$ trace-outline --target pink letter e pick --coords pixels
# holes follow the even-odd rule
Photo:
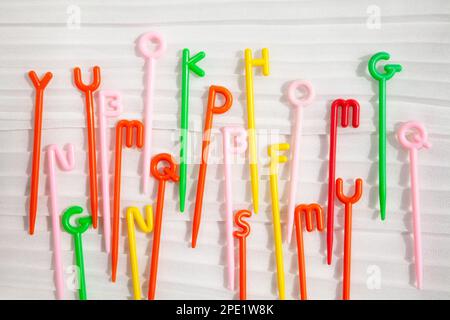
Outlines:
[[[233,212],[232,189],[232,171],[231,166],[233,161],[232,156],[234,154],[241,154],[245,152],[247,148],[247,131],[242,127],[234,126],[222,127],[223,137],[224,172],[225,176],[225,194],[226,218],[227,255],[228,279],[228,286],[230,290],[234,290],[235,276],[235,269],[233,229]],[[232,143],[231,138],[235,138]]]
[[[428,141],[428,136],[425,127],[420,122],[412,121],[402,125],[398,131],[398,139],[400,143],[405,149],[409,150],[410,163],[411,189],[412,206],[413,214],[414,249],[415,257],[416,284],[419,289],[422,289],[423,277],[422,253],[421,240],[420,209],[419,196],[418,170],[417,157],[417,151],[423,147],[428,149],[432,146]],[[408,131],[413,131],[408,134]]]
[[[98,92],[99,118],[99,128],[100,146],[101,168],[102,207],[103,211],[103,225],[105,249],[108,254],[110,252],[111,240],[110,200],[109,187],[109,163],[108,154],[109,146],[107,136],[108,125],[107,120],[109,118],[118,118],[121,114],[123,110],[122,101],[122,97],[120,93],[116,91],[102,90]]]
[[[161,34],[154,32],[149,32],[144,34],[139,38],[137,46],[138,50],[145,60],[146,75],[145,86],[144,123],[144,157],[142,165],[143,165],[142,170],[143,170],[142,177],[142,189],[144,193],[148,193],[148,189],[150,174],[150,163],[151,159],[152,137],[153,107],[152,99],[154,83],[154,69],[155,61],[162,56],[166,49],[166,44]],[[155,43],[157,46],[155,50],[151,51],[149,47],[149,43]]]
[[[303,80],[298,80],[291,83],[288,89],[288,98],[295,110],[295,120],[294,129],[292,135],[292,157],[290,175],[290,181],[288,199],[288,212],[287,235],[287,242],[290,243],[292,236],[294,221],[294,216],[296,201],[298,171],[299,171],[300,140],[302,128],[302,108],[312,103],[315,97],[315,92],[311,83]],[[300,98],[297,97],[297,91],[304,91],[304,96]]]

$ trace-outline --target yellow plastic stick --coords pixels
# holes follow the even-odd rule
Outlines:
[[[134,221],[136,221],[138,226],[143,232],[148,233],[152,232],[153,228],[153,211],[151,205],[147,205],[145,208],[145,221],[137,207],[128,207],[127,209],[126,216],[128,228],[129,245],[130,257],[130,261],[132,273],[132,278],[134,297],[135,300],[142,300],[141,291],[139,279],[139,271],[138,266],[136,249],[135,230],[135,226]]]
[[[282,244],[281,227],[279,206],[278,187],[278,167],[279,163],[283,163],[288,161],[287,157],[283,155],[278,155],[278,151],[282,151],[289,150],[290,146],[286,143],[279,144],[273,144],[268,146],[268,154],[270,158],[270,181],[272,204],[273,223],[274,235],[275,249],[277,272],[277,278],[279,298],[281,300],[285,300],[285,285],[284,268],[282,248]]]
[[[262,48],[262,58],[253,59],[251,49],[245,49],[245,69],[247,104],[248,126],[249,152],[251,181],[253,205],[254,212],[258,214],[258,201],[259,203],[258,194],[258,170],[257,145],[255,127],[254,104],[254,97],[253,72],[252,67],[262,67],[262,72],[264,76],[269,76],[269,54],[267,48]]]

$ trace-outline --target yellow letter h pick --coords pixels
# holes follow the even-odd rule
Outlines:
[[[147,205],[145,208],[145,221],[137,207],[128,207],[127,209],[126,216],[128,228],[129,245],[130,257],[130,262],[132,273],[132,278],[134,297],[135,300],[142,300],[141,291],[139,277],[139,270],[138,266],[136,249],[135,230],[135,221],[140,229],[145,233],[149,233],[153,231],[153,211],[151,205]]]
[[[262,58],[253,58],[252,53],[250,49],[245,49],[245,71],[247,104],[248,126],[249,150],[250,166],[251,184],[252,190],[253,208],[255,213],[259,212],[258,203],[258,170],[257,147],[255,127],[254,104],[254,95],[253,72],[252,67],[262,67],[262,72],[264,76],[269,76],[269,54],[267,48],[262,48]]]
[[[282,247],[281,225],[280,218],[278,187],[278,173],[279,163],[283,163],[288,161],[287,157],[283,155],[278,155],[278,151],[284,151],[289,150],[290,146],[286,143],[279,144],[273,144],[268,147],[268,154],[270,158],[270,186],[272,202],[273,225],[275,249],[277,272],[277,278],[279,298],[281,300],[285,300],[285,284],[284,269]]]

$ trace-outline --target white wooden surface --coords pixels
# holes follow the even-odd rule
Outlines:
[[[51,235],[45,172],[41,173],[39,206],[36,233],[32,238],[27,233],[30,162],[32,148],[33,90],[25,74],[31,69],[41,73],[52,70],[54,77],[46,91],[42,145],[74,143],[76,151],[76,168],[72,173],[57,173],[60,208],[77,204],[85,207],[88,195],[84,106],[82,98],[72,82],[72,67],[81,66],[84,74],[96,63],[102,68],[102,88],[123,91],[125,110],[123,118],[143,118],[143,59],[136,54],[135,41],[144,31],[162,32],[168,43],[168,51],[156,64],[154,153],[165,151],[178,156],[178,138],[181,49],[187,46],[193,53],[203,49],[208,56],[200,63],[208,75],[204,78],[191,77],[191,127],[196,133],[191,156],[198,162],[200,142],[207,88],[211,84],[225,85],[233,92],[235,103],[230,112],[215,119],[215,128],[228,124],[245,124],[246,113],[243,68],[243,50],[248,47],[258,52],[261,47],[269,47],[271,74],[267,77],[255,74],[256,118],[258,129],[271,130],[271,142],[288,141],[292,114],[284,96],[288,82],[298,78],[311,80],[318,94],[316,102],[305,111],[298,198],[299,203],[316,202],[326,205],[329,116],[330,102],[337,97],[355,98],[361,103],[361,125],[359,129],[339,129],[337,173],[346,180],[361,177],[365,180],[363,199],[354,208],[352,277],[352,299],[441,299],[450,297],[450,115],[450,4],[447,0],[414,1],[362,0],[328,1],[202,1],[198,0],[70,1],[1,0],[0,5],[0,299],[54,299]],[[226,289],[223,182],[219,136],[215,136],[212,158],[220,164],[209,166],[203,218],[197,250],[190,249],[190,224],[198,166],[190,166],[188,214],[178,214],[178,190],[169,185],[166,199],[157,293],[158,299],[237,299],[237,293]],[[266,151],[268,142],[261,137],[259,147],[262,179],[260,185],[262,212],[252,218],[252,231],[248,241],[248,298],[272,299],[277,297]],[[399,146],[393,133],[403,121],[421,120],[428,129],[433,148],[419,153],[423,232],[424,290],[415,289],[407,155]],[[367,73],[367,60],[374,52],[389,51],[394,62],[402,63],[404,70],[388,82],[388,210],[386,223],[377,218],[377,86]],[[109,282],[109,259],[103,249],[101,232],[90,230],[84,235],[88,296],[92,299],[130,299],[132,295],[125,222],[123,214],[118,283]],[[340,299],[341,293],[343,212],[337,202],[335,259],[332,267],[325,264],[325,234],[305,234],[305,241],[309,297],[316,299]],[[155,190],[149,195],[139,194],[140,154],[135,150],[124,150],[122,206],[135,205],[141,208],[155,199]],[[236,165],[234,193],[237,208],[249,208],[251,201],[247,165]],[[292,245],[284,248],[288,299],[298,299],[298,288],[296,247]],[[137,233],[142,286],[146,293],[152,235]],[[280,182],[282,219],[286,217],[288,166],[284,165]],[[73,265],[73,245],[69,235],[63,234],[64,265]],[[381,12],[379,28],[374,28],[373,13]],[[73,299],[78,295],[66,288],[66,298]]]

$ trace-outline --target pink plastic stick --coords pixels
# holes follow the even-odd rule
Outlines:
[[[244,153],[247,148],[247,131],[242,127],[235,126],[231,127],[222,127],[223,137],[224,172],[225,176],[225,194],[226,216],[226,226],[227,248],[228,283],[229,290],[234,290],[235,276],[235,261],[233,231],[233,225],[234,221],[233,214],[232,189],[232,176],[231,165],[233,161],[232,159],[232,154]],[[236,138],[232,144],[231,141],[232,137]]]
[[[161,34],[154,32],[144,33],[139,39],[137,45],[139,53],[144,57],[146,68],[145,94],[144,115],[144,147],[143,160],[142,189],[144,193],[148,193],[149,183],[152,140],[153,105],[152,100],[153,92],[154,74],[153,70],[156,59],[160,58],[166,49],[166,44]],[[157,47],[154,51],[150,51],[149,44],[156,43]]]
[[[64,299],[63,264],[62,266],[61,251],[61,228],[60,217],[57,200],[57,188],[55,174],[56,162],[62,171],[68,171],[73,170],[75,164],[74,157],[74,146],[70,144],[65,145],[66,153],[66,157],[56,145],[53,144],[48,146],[47,151],[48,179],[49,179],[50,195],[51,210],[52,230],[53,248],[55,273],[56,295],[58,300]]]
[[[99,127],[100,145],[101,167],[102,196],[103,218],[103,228],[106,253],[110,253],[111,239],[110,199],[109,186],[109,174],[108,155],[109,145],[107,139],[107,132],[108,128],[107,123],[107,118],[115,118],[119,117],[123,110],[122,103],[122,97],[119,92],[106,90],[101,90],[98,95],[99,107]]]
[[[431,143],[428,142],[428,136],[425,127],[420,122],[412,121],[402,125],[398,131],[398,139],[400,143],[405,149],[409,150],[410,162],[411,188],[413,218],[414,240],[415,264],[417,288],[421,289],[423,282],[422,248],[421,243],[420,205],[419,200],[418,166],[417,163],[417,150],[424,148],[431,148]],[[409,140],[407,136],[408,131],[414,131],[414,133],[410,136]]]
[[[295,110],[295,118],[294,131],[292,134],[292,146],[293,146],[291,163],[289,192],[288,199],[288,212],[287,235],[287,242],[290,243],[292,236],[296,201],[297,187],[298,183],[297,181],[299,168],[300,154],[300,142],[302,127],[302,112],[301,108],[305,107],[310,104],[311,104],[315,97],[315,92],[311,83],[303,80],[298,80],[291,83],[288,89],[288,99],[294,108]],[[296,98],[297,91],[305,92],[303,98]]]

